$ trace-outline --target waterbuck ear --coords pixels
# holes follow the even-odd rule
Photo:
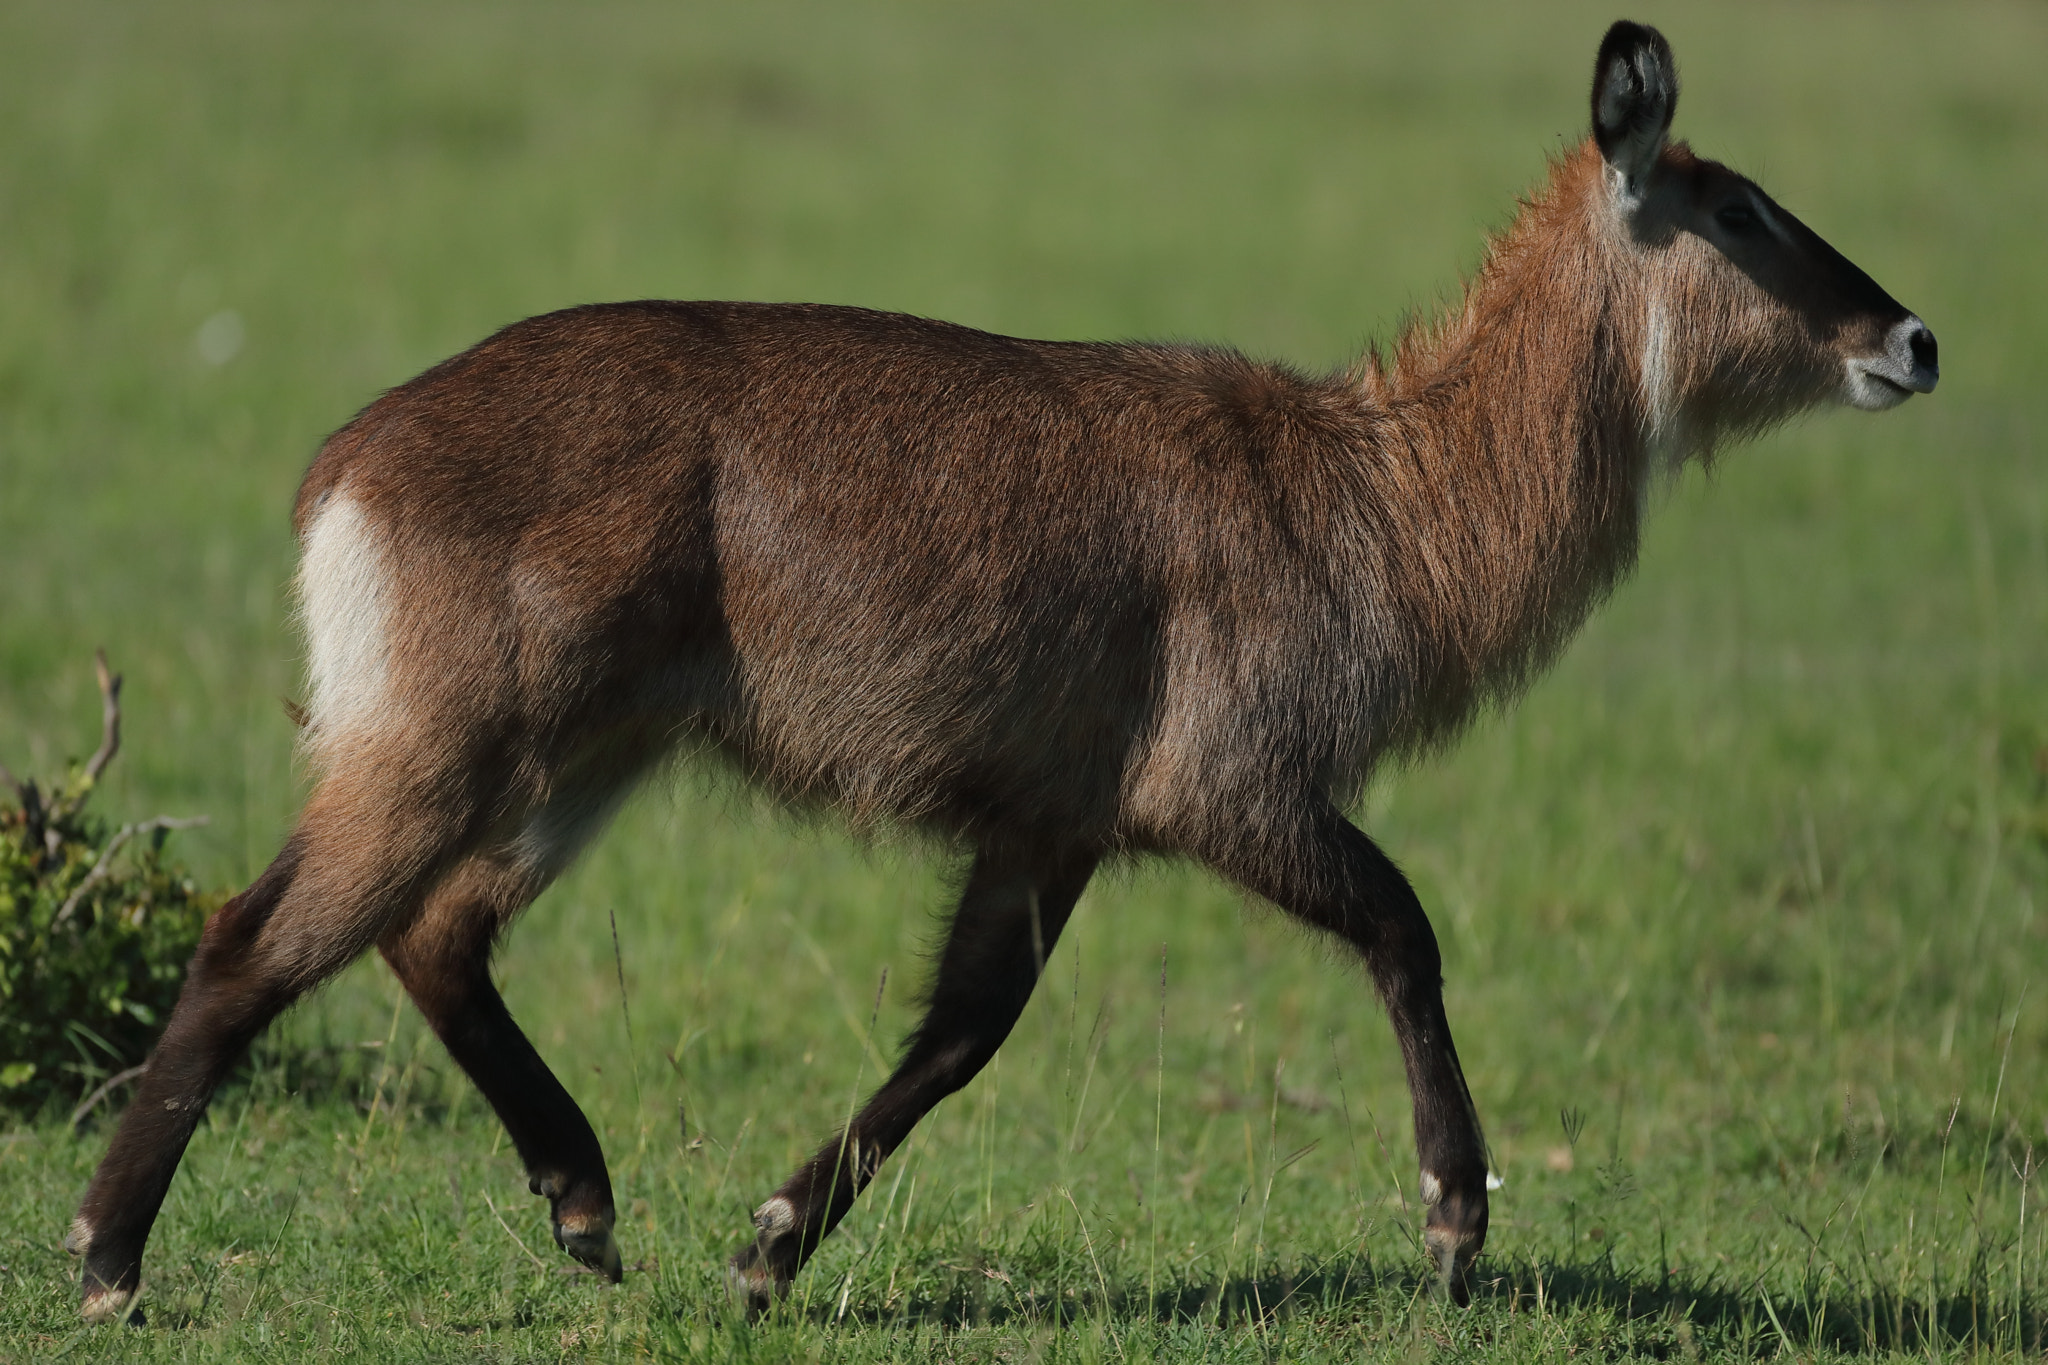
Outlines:
[[[1655,28],[1620,20],[1609,29],[1598,51],[1591,99],[1594,136],[1607,164],[1621,175],[1631,196],[1638,192],[1656,164],[1674,115],[1679,89],[1676,67],[1668,42]]]

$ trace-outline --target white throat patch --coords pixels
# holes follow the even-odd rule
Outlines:
[[[1653,296],[1646,313],[1645,338],[1640,360],[1639,373],[1647,425],[1645,436],[1653,447],[1661,444],[1675,417],[1669,365],[1670,327],[1669,317],[1661,296]]]
[[[1644,458],[1652,475],[1675,475],[1689,451],[1691,443],[1675,378],[1676,361],[1672,317],[1661,296],[1653,295],[1646,311],[1644,339],[1639,362],[1639,380],[1644,413]]]

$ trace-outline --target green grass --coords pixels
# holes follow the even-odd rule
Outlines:
[[[1071,1360],[2040,1353],[2048,1289],[2031,1162],[2048,1152],[2048,711],[2047,222],[2048,10],[2017,4],[1640,7],[1672,37],[1687,79],[1678,130],[1751,173],[1928,320],[1943,342],[1943,390],[1883,419],[1824,414],[1685,478],[1650,529],[1641,571],[1513,716],[1485,721],[1451,757],[1379,783],[1364,818],[1415,877],[1443,938],[1451,1013],[1504,1179],[1475,1308],[1450,1311],[1420,1281],[1406,1101],[1389,1033],[1358,971],[1186,868],[1144,867],[1097,883],[999,1065],[928,1120],[770,1321],[734,1323],[717,1280],[753,1206],[842,1115],[908,1024],[949,869],[924,848],[858,849],[684,776],[644,798],[520,927],[500,960],[510,1002],[606,1140],[635,1271],[617,1291],[567,1273],[499,1130],[376,963],[360,966],[288,1018],[194,1139],[149,1251],[149,1332],[79,1331],[61,1232],[106,1136],[40,1121],[0,1131],[0,1358],[129,1358]],[[47,771],[92,742],[91,647],[128,672],[129,747],[100,800],[110,818],[209,813],[179,844],[211,882],[248,879],[280,842],[302,790],[279,697],[299,688],[287,600],[290,493],[319,439],[373,394],[515,317],[572,302],[629,296],[811,298],[904,309],[1030,335],[1200,337],[1321,366],[1447,293],[1561,137],[1577,131],[1603,6],[276,6],[204,0],[172,8],[84,3],[0,9],[0,760]],[[198,329],[232,309],[247,340],[224,365],[200,357]]]

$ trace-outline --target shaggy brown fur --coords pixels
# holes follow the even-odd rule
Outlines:
[[[1349,373],[1313,378],[1217,349],[1028,341],[857,308],[644,302],[583,308],[523,321],[383,396],[328,442],[306,477],[295,512],[315,684],[307,739],[323,776],[284,855],[210,925],[180,1006],[74,1225],[89,1314],[121,1312],[137,1288],[142,1246],[192,1126],[230,1059],[282,1006],[375,943],[505,1121],[569,1251],[617,1276],[611,1189],[595,1136],[504,1010],[485,969],[492,940],[571,858],[639,775],[675,749],[713,749],[792,802],[930,830],[975,852],[929,1010],[894,1077],[762,1208],[735,1282],[756,1303],[781,1290],[924,1111],[972,1077],[1007,1034],[1082,887],[1104,858],[1186,855],[1360,950],[1394,1022],[1414,1094],[1428,1242],[1454,1294],[1486,1234],[1486,1155],[1442,1011],[1438,947],[1405,878],[1340,812],[1381,760],[1426,748],[1529,680],[1633,561],[1645,490],[1660,468],[1829,397],[1878,407],[1933,386],[1933,340],[1924,327],[1747,181],[1664,140],[1677,90],[1668,50],[1653,31],[1618,24],[1596,63],[1593,138],[1558,160],[1449,317]]]

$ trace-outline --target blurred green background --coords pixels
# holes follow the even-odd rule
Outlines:
[[[2038,1348],[2042,1299],[2029,1153],[2048,1149],[2048,685],[2048,257],[2048,9],[2038,4],[1649,5],[1685,75],[1676,133],[1754,177],[1933,326],[1944,356],[1941,391],[1882,418],[1827,412],[1683,476],[1648,529],[1641,571],[1514,714],[1484,721],[1450,757],[1376,783],[1362,817],[1415,878],[1443,939],[1451,1015],[1504,1178],[1480,1309],[1447,1315],[1414,1280],[1406,1102],[1391,1038],[1359,973],[1190,870],[1148,867],[1098,881],[996,1072],[941,1108],[804,1279],[787,1320],[742,1330],[720,1312],[715,1272],[753,1205],[838,1118],[909,1023],[950,868],[929,849],[856,847],[683,774],[648,793],[519,927],[500,960],[508,999],[606,1138],[638,1273],[615,1295],[560,1277],[516,1162],[376,962],[290,1015],[196,1139],[150,1252],[159,1333],[121,1349],[229,1357],[260,1345],[376,1354],[987,1355],[1402,1354],[1434,1340],[1485,1353]],[[281,842],[304,788],[280,698],[299,694],[289,500],[319,441],[379,391],[520,316],[592,299],[812,299],[905,310],[1026,336],[1192,338],[1325,368],[1449,297],[1554,151],[1582,137],[1592,52],[1612,11],[1587,5],[257,4],[0,7],[0,761],[52,773],[95,742],[94,645],[127,674],[128,741],[100,803],[117,818],[208,813],[178,844],[210,882],[246,882]],[[0,1354],[72,1341],[70,1267],[55,1244],[105,1135],[38,1123],[0,1138]]]

